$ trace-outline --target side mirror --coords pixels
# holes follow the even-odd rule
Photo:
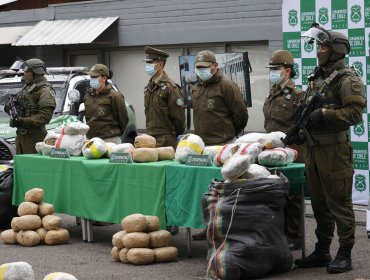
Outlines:
[[[69,91],[67,95],[68,95],[68,99],[70,100],[71,104],[72,104],[79,101],[80,99],[80,93],[77,89],[73,89]]]
[[[78,114],[78,103],[80,99],[80,93],[78,90],[74,89],[71,89],[67,94],[70,104],[70,110],[69,114],[77,116]]]

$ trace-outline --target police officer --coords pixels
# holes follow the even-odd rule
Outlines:
[[[87,92],[84,98],[86,123],[91,127],[87,133],[88,138],[98,137],[102,139],[106,142],[110,142],[120,144],[121,142],[121,137],[123,134],[128,122],[128,114],[126,109],[124,96],[119,92],[113,89],[111,84],[107,80],[112,77],[112,73],[105,64],[94,64],[87,74],[90,75],[90,88]]]
[[[163,70],[169,53],[147,46],[145,48],[146,57],[144,60],[146,63],[146,73],[151,77],[144,91],[144,101],[147,133],[156,138],[156,143],[157,147],[172,146],[175,150],[177,145],[176,138],[184,132],[185,126],[185,113],[183,99],[180,87],[173,80],[169,78],[167,73]]]
[[[309,191],[315,218],[317,223],[316,233],[317,241],[314,252],[306,258],[296,260],[295,264],[299,267],[327,267],[328,273],[340,273],[352,270],[351,251],[355,241],[355,220],[352,202],[352,184],[354,171],[352,164],[352,146],[348,134],[349,127],[362,122],[362,113],[366,103],[364,95],[364,86],[360,78],[353,69],[345,66],[345,56],[350,50],[350,45],[347,37],[339,32],[325,30],[317,24],[313,24],[311,28],[302,36],[309,39],[310,44],[316,40],[318,49],[317,56],[319,65],[309,78],[308,97],[317,91],[327,98],[321,107],[311,113],[309,130],[314,140],[314,146],[307,146],[305,157],[306,171]],[[330,253],[330,246],[333,238],[335,226],[337,227],[337,234],[339,238],[339,249],[333,262]]]
[[[269,75],[270,81],[272,85],[270,92],[264,103],[263,111],[265,119],[264,126],[266,132],[281,131],[286,133],[291,129],[293,113],[295,109],[294,105],[304,98],[303,90],[296,86],[293,79],[295,75],[294,66],[294,60],[292,55],[289,51],[283,50],[278,50],[273,52],[270,59],[268,68],[270,68]],[[285,233],[291,250],[296,250],[301,248],[301,240],[302,236],[301,231],[301,196],[293,190],[291,190],[288,201],[284,208]],[[304,146],[298,145],[290,146],[298,151],[298,157],[296,162],[303,162]]]
[[[214,53],[208,50],[204,50],[197,54],[195,60],[195,71],[199,79],[192,90],[193,114],[195,134],[201,137],[206,145],[222,145],[233,142],[239,133],[241,133],[247,124],[248,120],[248,112],[243,100],[240,90],[237,84],[221,73],[218,68],[218,64]],[[191,236],[195,240],[201,240],[206,239],[206,229]]]
[[[45,125],[49,123],[51,119],[56,106],[55,99],[55,92],[44,76],[46,69],[45,63],[41,60],[36,58],[33,58],[25,61],[24,78],[25,85],[16,97],[18,106],[18,116],[10,119],[10,127],[17,127],[16,148],[16,154],[23,154],[36,153],[35,146],[37,142],[43,141],[47,133],[46,130]],[[10,108],[8,103],[5,110],[9,112]]]
[[[194,124],[195,134],[201,137],[206,145],[222,145],[233,141],[239,133],[241,133],[247,124],[248,118],[248,112],[243,100],[239,87],[231,80],[219,71],[215,55],[213,52],[207,50],[197,53],[195,61],[195,70],[199,80],[192,90],[192,94],[194,118]]]

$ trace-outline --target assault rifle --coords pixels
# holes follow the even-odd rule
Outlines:
[[[14,94],[9,94],[9,96],[8,101],[6,105],[7,109],[7,112],[10,116],[11,120],[16,121],[17,121],[19,117],[19,113],[20,107],[19,102],[17,99],[17,94],[16,94],[12,93]]]
[[[323,95],[317,92],[315,92],[308,101],[302,102],[297,103],[293,118],[293,124],[291,128],[287,133],[285,138],[281,138],[281,139],[285,146],[297,143],[302,142],[300,135],[300,131],[302,131],[309,145],[312,146],[314,145],[314,141],[307,129],[307,127],[309,124],[310,120],[309,116],[311,112],[321,107],[321,105],[325,99]]]

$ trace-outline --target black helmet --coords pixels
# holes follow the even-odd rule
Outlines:
[[[334,52],[345,55],[345,54],[349,54],[350,50],[350,45],[347,37],[343,34],[339,32],[333,31],[328,31],[321,27],[317,23],[313,23],[310,29],[301,36],[308,39],[308,43],[312,44],[316,40],[318,44],[321,44],[330,46]]]
[[[46,68],[45,64],[42,60],[35,58],[33,58],[26,61],[25,62],[26,67],[25,65],[24,71],[30,71],[34,73],[35,74],[46,74]]]

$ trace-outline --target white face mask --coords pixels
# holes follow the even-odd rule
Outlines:
[[[97,89],[101,86],[100,85],[98,78],[90,78],[90,87],[93,89]]]
[[[283,78],[281,75],[281,71],[279,70],[270,70],[269,77],[271,83],[276,84],[280,84]]]
[[[210,68],[196,68],[196,70],[195,70],[197,75],[202,81],[206,81],[210,79],[213,75]]]
[[[155,71],[155,66],[156,64],[147,63],[145,64],[146,66],[146,71],[147,75],[149,75],[151,77],[155,75],[157,71],[156,69]]]

